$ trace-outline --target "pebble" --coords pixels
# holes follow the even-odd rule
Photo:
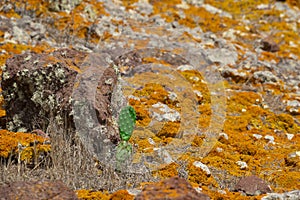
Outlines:
[[[243,170],[248,168],[248,166],[246,162],[242,161],[237,161],[236,164],[241,167],[239,168]]]
[[[264,138],[270,142],[268,143],[275,144],[274,139],[274,137],[270,135],[266,135]]]
[[[200,168],[205,172],[206,172],[207,175],[211,175],[211,173],[207,165],[206,165],[199,161],[195,161],[193,164],[194,166]]]
[[[262,137],[262,135],[258,134],[253,134],[253,138],[254,137],[257,139],[261,139]]]

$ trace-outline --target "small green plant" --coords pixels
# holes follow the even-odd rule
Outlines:
[[[121,111],[119,117],[119,122],[118,120],[121,142],[118,144],[116,153],[117,169],[119,171],[121,171],[121,166],[125,164],[125,163],[130,157],[132,153],[132,146],[128,141],[130,138],[134,129],[136,121],[136,113],[133,107],[131,106],[125,106]]]

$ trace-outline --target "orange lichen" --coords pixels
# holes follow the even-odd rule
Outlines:
[[[193,183],[196,183],[200,185],[201,186],[208,186],[217,188],[218,186],[218,184],[211,174],[208,174],[200,168],[192,164],[194,163],[189,163],[187,169],[189,172],[188,180]]]
[[[98,191],[94,191],[82,189],[83,190],[77,190],[76,193],[78,198],[82,200],[94,200],[99,199],[104,200],[108,200],[110,199],[110,195],[107,191],[103,192]]]
[[[129,194],[127,190],[120,190],[116,192],[112,194],[111,193],[110,200],[133,200],[134,198],[134,196],[130,194]]]
[[[174,137],[178,135],[178,131],[180,127],[180,123],[178,122],[166,122],[157,134],[158,137]]]
[[[152,172],[152,173],[154,177],[169,178],[171,177],[178,176],[178,169],[179,165],[177,163],[173,162],[173,163],[167,165],[157,170]]]
[[[0,157],[7,158],[12,155],[12,156],[16,156],[18,154],[22,155],[21,156],[22,160],[31,159],[33,155],[37,155],[40,153],[45,152],[49,152],[50,150],[50,145],[42,145],[47,139],[37,135],[29,133],[14,132],[10,132],[6,130],[0,130]],[[22,147],[19,146],[21,145]]]

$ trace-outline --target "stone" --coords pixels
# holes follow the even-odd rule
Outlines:
[[[65,48],[56,50],[52,52],[38,54],[36,53],[26,53],[15,56],[7,60],[6,64],[3,68],[2,81],[3,96],[5,101],[6,118],[6,127],[2,127],[12,131],[20,131],[24,132],[39,129],[46,133],[49,126],[54,124],[69,130],[73,134],[75,130],[74,116],[74,109],[77,109],[74,102],[78,96],[85,98],[86,104],[90,105],[90,111],[95,111],[96,123],[91,126],[101,125],[105,126],[112,121],[112,110],[110,102],[114,86],[117,81],[117,76],[112,67],[100,66],[104,64],[96,59],[89,61],[87,57],[90,54],[72,49]],[[106,126],[111,136],[107,136],[115,145],[119,140],[119,135],[117,130],[111,126]],[[98,80],[93,80],[98,66],[106,69]],[[86,113],[86,111],[80,110],[75,117],[87,120],[90,113]],[[91,75],[85,73],[85,77],[81,77],[79,81],[76,79],[78,74],[82,73],[82,70],[90,71]],[[74,84],[85,85],[84,89]],[[73,92],[75,87],[78,87],[77,93]],[[89,65],[95,65],[93,70]]]
[[[265,51],[271,52],[275,52],[279,51],[279,45],[269,37],[262,39],[261,42],[261,49]]]
[[[78,199],[74,191],[73,191],[65,185],[60,181],[56,180],[58,181],[22,181],[14,182],[0,186],[0,199],[10,200],[19,199],[25,200],[42,199],[47,199],[58,200],[62,199],[67,200],[74,200]]]
[[[253,196],[257,195],[264,194],[271,192],[271,188],[261,179],[258,177],[254,175],[251,176],[245,177],[239,180],[237,184],[235,185],[235,189],[233,190],[244,193],[248,196]]]
[[[263,83],[268,82],[268,83],[272,82],[274,83],[278,82],[279,78],[272,73],[273,72],[267,71],[257,71],[253,73],[253,78],[255,82],[259,82]]]
[[[197,161],[193,162],[193,164],[194,166],[199,168],[205,172],[208,177],[209,175],[210,177],[211,173],[209,169],[208,166],[198,161]]]
[[[295,190],[293,191],[292,191],[284,193],[270,193],[263,197],[262,200],[299,200],[300,194],[300,190]]]
[[[135,200],[167,200],[165,199],[174,200],[210,200],[209,196],[203,193],[197,192],[185,179],[177,177],[172,177],[156,183],[145,186],[141,193],[138,194],[135,198]]]
[[[225,48],[221,48],[219,49],[208,49],[206,50],[207,56],[210,61],[214,63],[219,63],[223,65],[228,65],[226,64],[235,65],[238,58],[238,55],[236,51],[230,50]]]

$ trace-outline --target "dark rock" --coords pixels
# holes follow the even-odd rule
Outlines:
[[[235,191],[242,192],[249,196],[251,196],[263,194],[271,192],[271,189],[263,180],[256,176],[249,176],[241,179],[235,186]]]
[[[61,200],[61,199],[68,200],[74,200],[78,199],[75,193],[61,182],[62,181],[39,181],[33,182],[17,181],[19,182],[15,182],[0,186],[0,199],[7,200],[13,200],[17,199],[28,200],[35,200],[44,199]]]
[[[272,52],[276,52],[280,50],[278,49],[280,49],[278,44],[269,37],[266,38],[261,41],[261,49],[265,51]]]
[[[71,49],[61,49],[48,53],[39,54],[33,53],[26,53],[21,55],[17,55],[7,60],[2,76],[2,82],[3,96],[5,100],[6,118],[6,126],[7,130],[24,132],[36,129],[40,129],[45,132],[51,123],[58,125],[71,132],[75,132],[75,126],[72,111],[72,103],[74,99],[74,92],[75,84],[83,84],[87,87],[83,91],[79,89],[75,95],[84,96],[91,108],[96,114],[98,124],[106,125],[111,121],[112,115],[110,104],[112,92],[117,80],[117,76],[112,68],[107,66],[101,66],[97,60],[87,60],[89,54]],[[109,129],[111,135],[107,137],[116,144],[119,139],[115,129]],[[97,67],[105,69],[102,75],[93,79],[92,75],[96,73],[92,70],[97,70]],[[82,70],[90,71],[91,76],[87,78],[87,73],[79,81],[77,75],[83,72]],[[80,117],[87,118],[87,115]],[[93,65],[92,69],[88,68]]]
[[[202,193],[198,193],[185,179],[177,177],[173,177],[168,179],[167,179],[160,182],[145,186],[141,193],[140,193],[136,196],[135,200],[145,200],[143,199],[152,200],[165,200],[169,199],[176,200],[206,200],[210,199],[207,195]]]

